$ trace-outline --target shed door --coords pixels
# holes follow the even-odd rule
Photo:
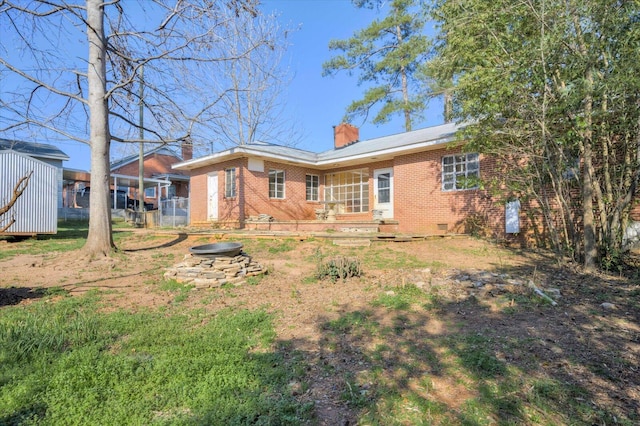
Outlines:
[[[208,220],[218,220],[218,177],[217,173],[208,175],[207,191],[208,195],[208,200],[207,204],[208,208]]]
[[[382,218],[392,219],[394,215],[393,208],[393,169],[389,168],[390,169],[382,169],[374,170],[374,210],[380,210]]]

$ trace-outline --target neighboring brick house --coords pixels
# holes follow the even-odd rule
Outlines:
[[[184,173],[172,171],[172,165],[192,159],[192,146],[184,143],[180,155],[167,146],[161,146],[144,153],[144,176],[145,180],[144,187],[145,192],[144,203],[151,208],[157,208],[160,200],[176,197],[182,197],[187,198],[189,194],[189,176]],[[125,192],[130,205],[138,200],[139,155],[132,155],[111,163],[110,170],[112,178],[119,192]]]
[[[322,154],[266,143],[247,144],[173,165],[173,169],[189,171],[191,176],[191,224],[244,228],[256,226],[256,217],[273,217],[267,229],[336,229],[347,222],[356,229],[361,222],[377,222],[380,230],[408,233],[439,234],[469,231],[468,225],[477,226],[479,219],[496,233],[505,233],[505,206],[497,204],[487,191],[478,188],[478,178],[490,176],[495,162],[476,153],[463,152],[461,144],[454,136],[459,127],[451,123],[359,142],[358,129],[344,123],[334,129],[335,148]],[[335,214],[335,221],[316,220],[316,211],[324,208]]]

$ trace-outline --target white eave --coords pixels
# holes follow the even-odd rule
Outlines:
[[[373,161],[383,161],[392,159],[400,155],[404,155],[442,148],[444,144],[445,146],[458,141],[454,136],[442,139],[412,144],[408,146],[392,147],[349,156],[327,158],[316,162],[315,166],[322,169],[326,169],[340,167],[369,163]]]
[[[198,158],[178,163],[172,165],[172,168],[178,170],[191,170],[229,160],[248,157],[265,159],[292,164],[302,164],[310,167],[314,167],[316,163],[315,158],[317,154],[309,153],[311,159],[300,156],[285,155],[253,148],[245,145],[236,147]]]
[[[131,176],[119,174],[110,174],[111,179],[115,182],[116,186],[123,186],[135,188],[139,188],[139,177],[135,176]],[[158,186],[170,186],[171,182],[166,179],[161,179],[145,177],[143,179],[143,185],[145,189],[148,188]]]
[[[190,170],[234,159],[247,157],[270,160],[282,163],[299,165],[323,170],[369,163],[373,161],[382,161],[391,159],[397,156],[441,148],[445,145],[459,142],[454,133],[461,127],[451,123],[430,128],[354,143],[345,147],[320,153],[315,153],[276,145],[262,144],[243,145],[202,157],[174,164],[171,168],[179,170]]]

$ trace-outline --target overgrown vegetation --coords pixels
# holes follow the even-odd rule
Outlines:
[[[640,112],[638,108],[640,84],[636,76],[640,70],[636,57],[640,39],[638,29],[639,3],[606,0],[531,2],[461,0],[436,2],[429,11],[440,31],[436,34],[434,55],[425,67],[435,89],[452,92],[453,120],[471,124],[464,130],[464,139],[469,142],[466,150],[479,152],[496,161],[497,179],[485,183],[503,195],[502,202],[517,197],[526,207],[539,243],[549,244],[556,252],[582,262],[587,269],[599,267],[615,271],[622,262],[623,235],[629,223],[632,205],[640,184]]]
[[[100,424],[104,425],[143,424],[301,424],[310,419],[310,406],[296,401],[287,387],[288,383],[300,375],[299,360],[293,352],[282,352],[275,346],[271,317],[263,311],[229,311],[207,314],[200,311],[126,313],[100,313],[100,299],[96,294],[80,298],[66,298],[57,302],[48,299],[27,306],[3,308],[0,313],[0,424]]]

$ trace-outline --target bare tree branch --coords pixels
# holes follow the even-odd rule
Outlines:
[[[19,198],[23,193],[27,187],[30,179],[34,171],[30,171],[29,173],[19,179],[15,185],[12,191],[12,195],[8,202],[4,205],[0,207],[0,221],[4,220],[3,216],[14,206]],[[15,215],[12,215],[8,222],[0,228],[0,233],[4,232],[12,226],[16,222]]]

